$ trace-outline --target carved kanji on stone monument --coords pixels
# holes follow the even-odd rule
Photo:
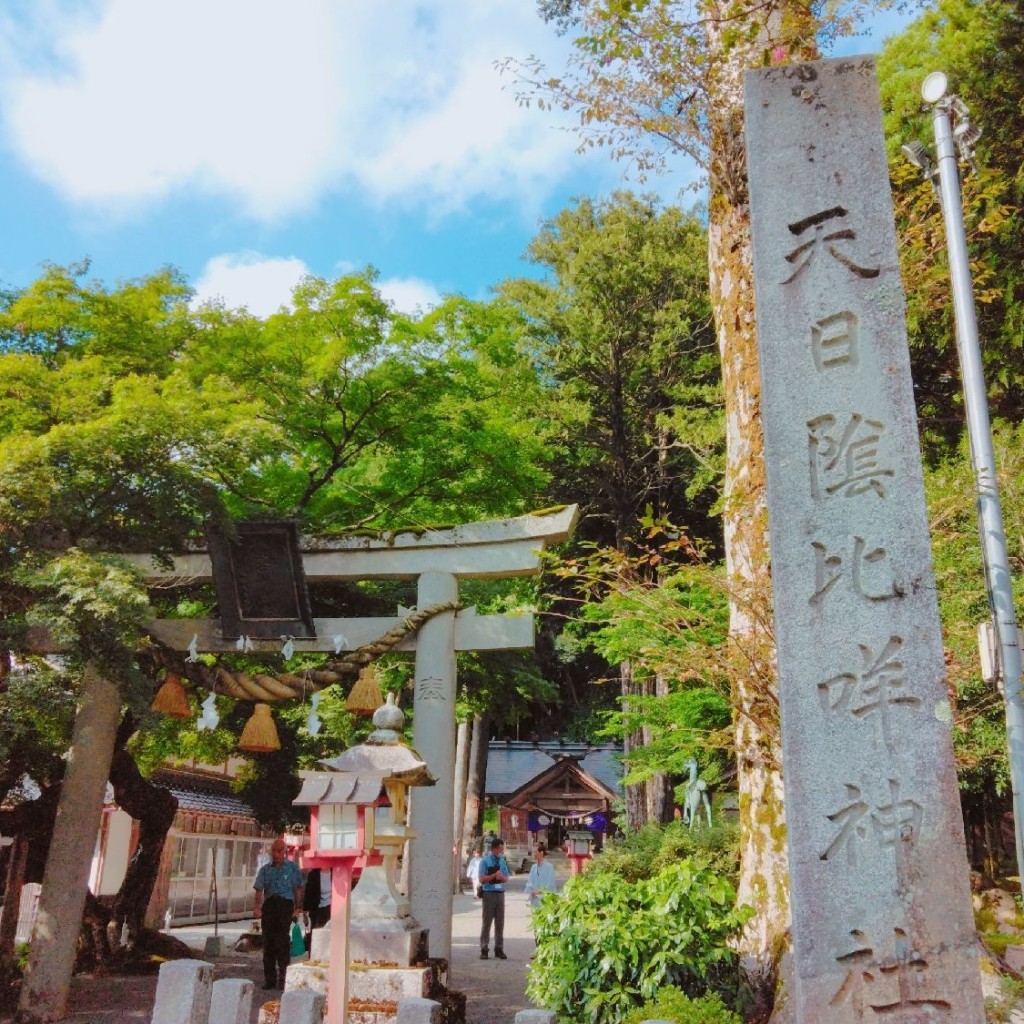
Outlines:
[[[850,58],[751,72],[746,79],[747,141],[781,711],[796,975],[793,1004],[799,1024],[872,1022],[981,1024],[984,1018],[957,784],[953,764],[943,655],[934,587],[880,109],[872,58]]]

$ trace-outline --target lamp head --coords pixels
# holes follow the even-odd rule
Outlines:
[[[901,146],[901,151],[903,155],[909,162],[923,171],[926,175],[930,173],[931,169],[931,156],[926,146],[919,141],[915,140]]]
[[[948,84],[947,76],[942,71],[936,71],[929,74],[924,80],[921,87],[921,94],[926,103],[931,104],[937,103],[945,96]]]

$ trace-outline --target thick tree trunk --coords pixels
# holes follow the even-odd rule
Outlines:
[[[758,910],[740,940],[746,967],[765,1007],[770,1007],[778,962],[787,944],[790,919],[777,688],[770,623],[770,574],[758,357],[755,326],[752,259],[743,131],[742,72],[755,62],[750,48],[735,46],[720,70],[711,102],[711,196],[709,208],[709,276],[721,360],[725,401],[727,454],[724,512],[724,539],[731,594],[730,632],[742,655],[732,685],[739,792],[741,864],[738,899]]]
[[[21,992],[16,1020],[21,1024],[37,1024],[59,1020],[64,1016],[88,887],[88,875],[99,824],[105,786],[107,782],[120,710],[120,697],[116,686],[100,677],[90,666],[83,675],[81,702],[75,720],[65,776],[41,893],[38,913],[31,939],[31,953]]]
[[[767,986],[786,941],[789,924],[788,879],[778,714],[777,685],[772,677],[773,651],[769,628],[770,580],[757,351],[753,315],[752,275],[748,208],[719,193],[713,198],[709,228],[709,259],[712,296],[718,315],[718,334],[722,360],[727,422],[727,457],[725,519],[725,544],[732,599],[730,614],[730,633],[743,651],[746,668],[735,675],[733,689],[740,814],[741,869],[738,889],[740,902],[754,906],[759,911],[744,933],[743,948],[753,974],[760,975]]]
[[[124,924],[128,929],[127,945],[129,951],[134,949],[143,930],[145,915],[158,874],[164,845],[179,804],[171,792],[144,779],[125,745],[134,728],[134,722],[126,716],[119,731],[111,765],[110,778],[117,804],[139,824],[137,845],[116,898],[108,928],[108,940],[111,947],[117,948]]]
[[[488,749],[490,714],[485,713],[474,715],[470,743],[463,831],[463,847],[468,850],[473,848],[482,835],[482,830]]]

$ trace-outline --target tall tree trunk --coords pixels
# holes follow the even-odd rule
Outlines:
[[[473,716],[466,789],[466,798],[463,831],[463,845],[465,849],[471,849],[482,835],[482,830],[488,751],[490,716],[488,712]]]
[[[626,785],[624,796],[627,829],[634,830],[641,828],[648,821],[647,792],[646,782],[639,782]],[[627,661],[620,664],[621,691],[623,702],[623,710],[628,710],[629,697],[642,695],[643,685],[635,683],[631,663]],[[639,728],[624,732],[623,754],[628,767],[631,752],[643,747],[645,743],[644,730]]]
[[[743,129],[742,74],[752,58],[747,47],[735,46],[731,63],[720,70],[717,95],[711,97],[711,195],[709,209],[709,278],[722,366],[727,452],[724,513],[724,542],[731,594],[729,631],[745,656],[732,684],[739,795],[741,867],[738,888],[739,901],[758,909],[741,939],[747,967],[763,994],[772,988],[776,964],[787,941],[790,921],[777,688],[772,641],[768,627],[770,611],[770,574],[759,370],[754,313],[753,275]]]
[[[14,953],[22,890],[25,880],[26,865],[29,845],[25,838],[17,835],[9,848],[4,890],[4,902],[0,912],[0,965],[13,959]]]
[[[664,824],[673,820],[674,802],[673,788],[670,776],[663,772],[655,772],[646,782],[647,819],[652,822]],[[664,676],[657,674],[649,688],[652,695],[661,698],[668,695],[668,683]],[[648,744],[651,740],[649,728],[644,728],[644,742]]]
[[[724,512],[724,540],[731,592],[730,633],[742,656],[732,685],[740,812],[741,864],[738,892],[740,902],[754,906],[758,913],[745,930],[741,944],[746,966],[765,1005],[770,1007],[777,963],[789,941],[790,914],[777,681],[771,625],[771,596],[759,363],[757,348],[745,148],[742,80],[745,70],[761,65],[766,54],[776,61],[815,59],[815,23],[810,5],[792,5],[777,9],[749,42],[723,39],[726,29],[742,38],[742,24],[723,3],[720,18],[708,17],[709,52],[715,54],[708,95],[710,141],[709,264],[710,289],[721,359],[725,402],[727,455]],[[794,46],[777,48],[773,39],[797,40]],[[752,5],[752,18],[763,18],[759,5]]]
[[[143,929],[145,915],[159,871],[163,848],[178,807],[178,802],[171,792],[144,779],[125,745],[134,729],[134,720],[126,715],[119,730],[109,775],[117,804],[139,823],[137,846],[115,900],[111,919],[108,925],[108,940],[112,948],[117,948],[124,924],[128,927],[128,949],[134,948]]]
[[[21,992],[16,1020],[21,1024],[37,1024],[59,1020],[64,1016],[88,886],[88,875],[99,823],[120,711],[118,687],[101,677],[90,665],[83,675],[81,699],[74,723],[71,746],[41,892],[38,913],[31,939],[31,953]]]

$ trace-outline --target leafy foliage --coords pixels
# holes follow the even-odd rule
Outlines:
[[[631,1011],[623,1020],[623,1024],[639,1024],[651,1020],[665,1021],[671,1024],[742,1024],[740,1017],[725,1006],[717,992],[693,999],[677,989],[665,988],[660,991],[654,999]]]
[[[994,797],[1008,794],[1009,782],[1003,701],[995,687],[979,679],[976,628],[990,616],[980,548],[973,474],[965,445],[925,473],[932,527],[934,563],[950,680],[956,691],[954,738],[962,789],[968,794],[989,791]],[[1022,561],[1021,539],[1024,535],[1024,490],[1021,483],[1024,425],[994,424],[994,446],[998,465],[1005,531],[1012,566],[1016,605],[1020,608],[1024,593],[1020,569]]]
[[[716,492],[723,439],[718,362],[707,295],[706,236],[698,218],[675,207],[660,208],[653,198],[618,192],[605,202],[582,199],[544,225],[528,249],[529,259],[548,271],[548,279],[506,281],[500,291],[527,320],[523,341],[551,397],[541,414],[552,419],[558,442],[558,497],[584,498],[589,519],[584,534],[599,535],[620,549],[648,505],[658,517],[673,513],[680,522],[693,518],[702,526]]]
[[[749,663],[741,643],[728,635],[729,588],[721,570],[703,558],[691,540],[676,529],[647,518],[644,539],[633,543],[634,555],[596,546],[552,564],[552,573],[573,580],[580,602],[575,616],[567,623],[564,642],[592,648],[611,664],[629,661],[635,678],[658,678],[664,681],[661,693],[631,693],[624,696],[618,710],[603,714],[602,734],[619,737],[642,726],[645,730],[645,744],[627,752],[628,780],[643,780],[660,771],[683,777],[690,757],[698,758],[704,778],[716,783],[730,767],[732,734],[731,679]]]
[[[972,122],[984,130],[977,147],[978,174],[965,174],[961,185],[984,366],[990,399],[997,415],[1017,421],[1024,415],[1024,377],[1021,373],[1024,317],[1024,219],[1020,214],[1024,185],[1019,144],[1024,125],[1018,100],[1024,87],[1024,15],[1018,0],[940,0],[905,30],[888,41],[878,63],[901,244],[900,261],[908,296],[908,321],[919,410],[932,457],[940,457],[956,445],[964,420],[955,345],[948,265],[939,203],[929,184],[899,155],[900,144],[916,139],[931,145],[933,134],[928,116],[922,112],[919,88],[926,74],[939,66],[947,72],[952,89],[970,108]]]
[[[632,1008],[652,999],[664,986],[675,986],[689,995],[734,991],[737,978],[737,954],[726,945],[753,913],[749,908],[736,909],[733,887],[716,873],[689,860],[677,861],[648,879],[632,883],[615,873],[594,869],[572,879],[560,895],[545,895],[533,918],[538,947],[531,965],[527,991],[530,998],[570,1021],[591,1024],[618,1024]]]
[[[48,266],[32,286],[0,296],[0,620],[4,641],[39,686],[53,689],[55,717],[44,723],[46,703],[0,723],[0,746],[19,764],[64,750],[75,671],[86,661],[98,662],[142,719],[142,735],[132,746],[143,765],[153,767],[169,754],[219,759],[251,708],[218,696],[223,725],[214,733],[196,733],[191,723],[154,722],[147,711],[154,687],[144,624],[155,615],[211,614],[214,602],[209,588],[149,592],[139,574],[98,551],[172,553],[207,523],[266,513],[296,516],[306,530],[415,527],[526,511],[547,479],[546,428],[531,415],[541,391],[533,366],[519,349],[523,320],[509,305],[452,299],[424,317],[405,318],[380,298],[370,270],[332,281],[308,279],[296,290],[293,307],[264,320],[214,305],[192,310],[185,281],[169,270],[110,288],[88,278],[88,263],[68,267]],[[259,810],[268,823],[291,814],[283,803],[294,762],[335,754],[355,735],[340,695],[323,695],[320,713],[326,727],[315,741],[304,730],[305,708],[278,711],[278,724],[288,752],[253,770],[253,778],[280,796]],[[314,590],[315,614],[360,614],[370,599],[353,587],[327,584]],[[41,627],[62,645],[69,660],[67,677],[30,662],[32,627]],[[9,704],[28,691],[22,673],[11,683],[6,656],[0,664],[0,699]],[[507,666],[513,692],[529,692],[523,667]],[[238,656],[239,669],[266,671],[266,661]],[[504,668],[495,662],[488,683],[497,692]]]
[[[649,878],[680,860],[687,859],[710,868],[719,875],[734,882],[738,869],[738,831],[735,825],[722,823],[720,819],[711,828],[703,827],[691,829],[680,821],[674,821],[666,825],[649,823],[639,830],[624,833],[613,840],[594,858],[593,868],[618,874],[630,883]]]

